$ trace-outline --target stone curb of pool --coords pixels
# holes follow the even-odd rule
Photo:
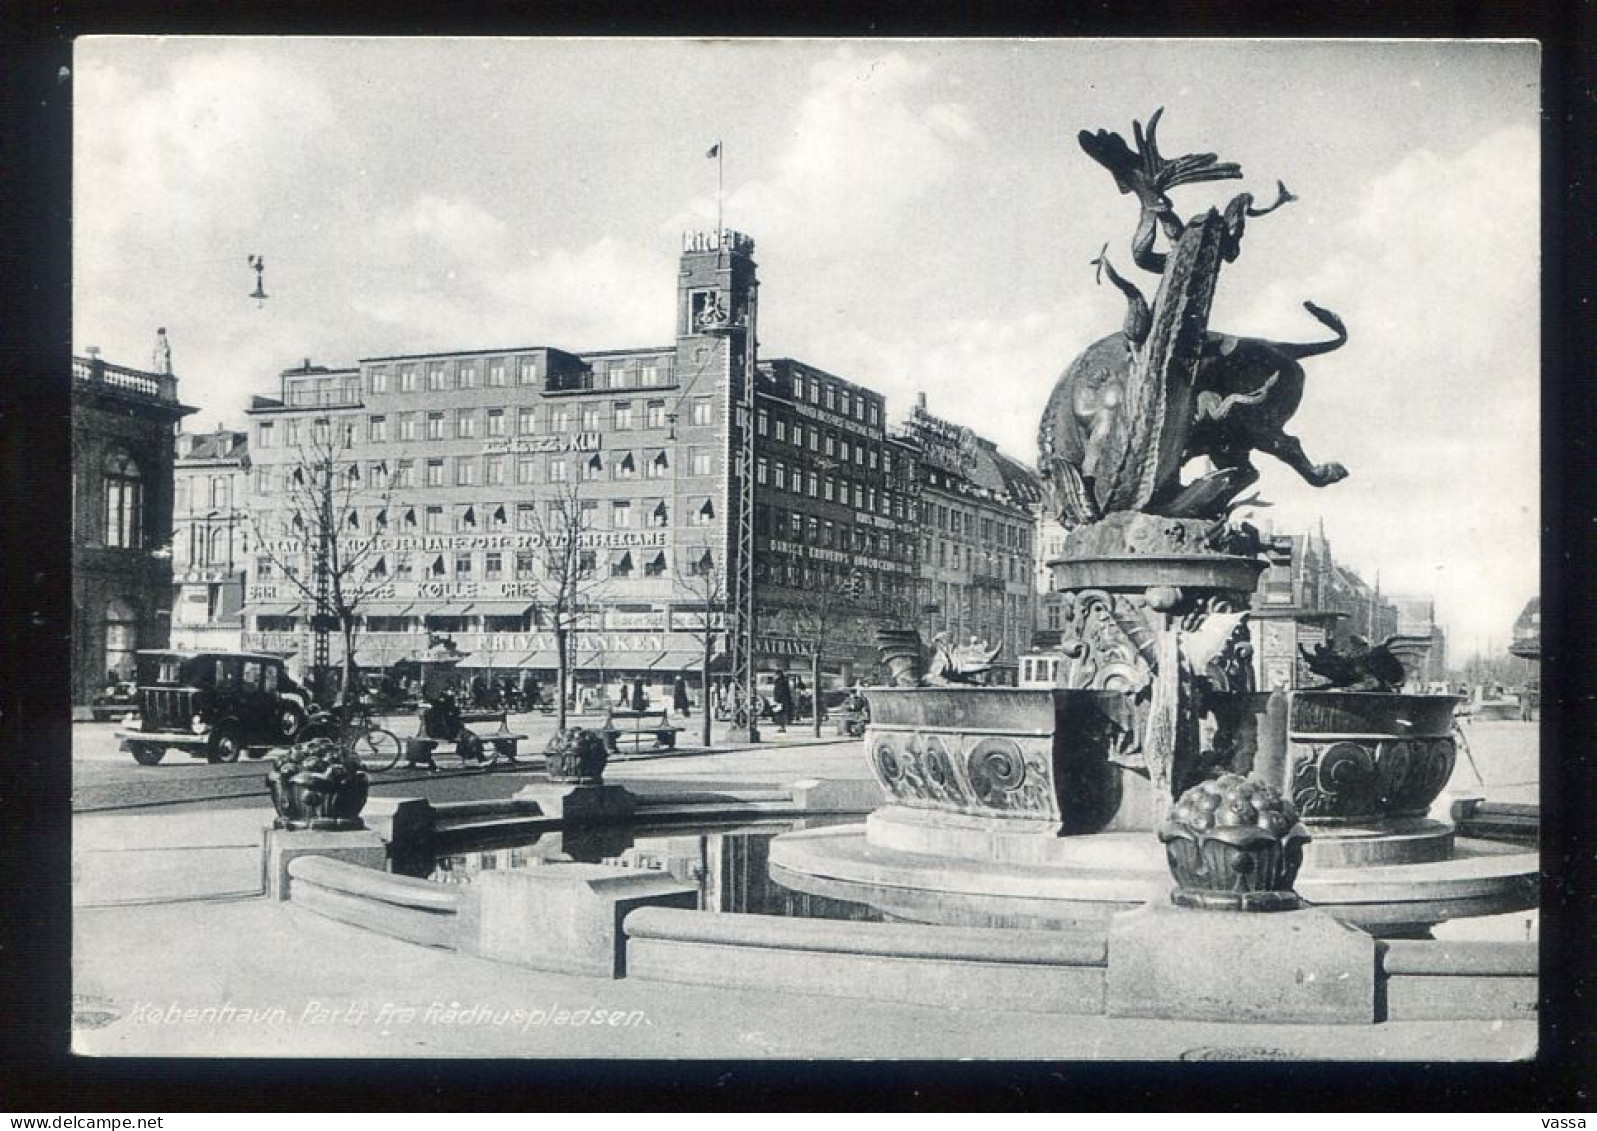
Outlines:
[[[1314,909],[1263,916],[1178,909],[1154,902],[1099,922],[1049,929],[787,920],[747,914],[699,912],[697,889],[656,871],[574,862],[480,873],[471,885],[444,884],[386,872],[395,852],[440,850],[490,833],[495,838],[629,821],[663,824],[864,812],[880,802],[874,782],[809,780],[781,789],[728,789],[636,795],[620,786],[529,785],[507,800],[434,803],[418,798],[376,798],[368,805],[366,830],[336,833],[266,831],[262,861],[267,895],[301,909],[407,941],[536,969],[589,976],[752,988],[977,1009],[1190,1020],[1355,1024],[1403,1020],[1530,1019],[1537,1001],[1536,945],[1375,939]]]

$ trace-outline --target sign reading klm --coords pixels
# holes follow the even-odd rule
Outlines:
[[[513,436],[490,438],[485,442],[483,449],[487,454],[525,454],[599,451],[602,447],[602,432],[579,432],[567,434],[553,434],[530,436]]]

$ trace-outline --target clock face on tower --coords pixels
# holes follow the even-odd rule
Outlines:
[[[698,332],[725,327],[729,324],[729,317],[724,297],[718,291],[706,289],[693,292],[690,297],[690,309],[691,329]]]

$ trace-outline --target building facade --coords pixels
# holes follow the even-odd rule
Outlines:
[[[94,355],[72,358],[73,704],[85,704],[110,680],[135,678],[134,654],[138,649],[164,647],[169,643],[172,614],[172,540],[174,438],[178,421],[195,410],[180,403],[164,331],[159,332],[153,372],[111,364]]]
[[[1393,595],[1389,600],[1397,612],[1396,633],[1405,649],[1404,653],[1413,681],[1428,684],[1446,683],[1448,676],[1446,637],[1444,629],[1436,622],[1434,599],[1427,595]]]
[[[1376,644],[1401,633],[1399,606],[1343,563],[1337,562],[1322,529],[1299,535],[1278,536],[1265,532],[1267,568],[1261,575],[1252,601],[1255,674],[1261,689],[1311,687],[1323,682],[1308,670],[1299,652],[1328,642],[1345,647],[1354,635]],[[1416,644],[1404,652],[1412,681],[1428,680],[1426,664],[1414,662],[1421,650]],[[1428,631],[1423,637],[1428,646],[1432,636]]]
[[[879,393],[789,358],[761,364],[756,389],[755,468],[755,528],[756,658],[762,668],[803,667],[818,647],[825,680],[842,685],[872,678],[877,660],[874,628],[885,618],[913,622],[916,572],[913,454],[888,440],[885,400]]]
[[[918,510],[923,631],[947,633],[954,644],[976,640],[998,649],[998,677],[1002,682],[1015,682],[1019,658],[1031,648],[1036,615],[1036,516],[1041,504],[1041,487],[1034,472],[999,452],[993,443],[966,428],[930,414],[923,395],[903,426],[902,435],[916,451],[915,472],[919,486]]]
[[[181,433],[176,440],[172,558],[174,588],[171,640],[174,647],[238,650],[242,641],[242,606],[250,543],[250,521],[245,506],[250,465],[247,433],[219,428],[213,433]]]
[[[371,542],[368,571],[381,580],[361,603],[358,664],[372,669],[419,657],[438,636],[450,639],[471,669],[554,671],[556,664],[545,545],[575,536],[582,556],[570,660],[580,679],[597,684],[626,677],[665,683],[702,660],[706,594],[725,593],[734,416],[742,335],[752,331],[753,242],[729,231],[721,241],[697,235],[686,242],[678,284],[678,336],[674,345],[586,354],[536,347],[371,358],[342,371],[306,365],[282,373],[278,397],[257,397],[251,409],[250,511],[259,535],[246,594],[246,647],[306,656],[314,604],[284,570],[310,577],[312,546],[274,501],[288,496],[309,444],[333,442],[342,480],[365,483],[339,521],[346,538]]]
[[[726,604],[740,575],[740,459],[747,429],[755,668],[807,674],[815,651],[829,687],[877,678],[875,627],[884,620],[926,626],[1001,643],[1008,666],[1030,640],[1034,476],[978,436],[921,412],[904,431],[890,432],[882,394],[792,358],[756,358],[758,283],[753,239],[727,231],[686,236],[676,279],[676,340],[658,347],[574,353],[545,346],[377,357],[338,370],[305,363],[282,372],[272,396],[257,396],[249,412],[244,647],[292,655],[303,672],[311,662],[315,537],[286,502],[301,494],[313,452],[332,460],[338,488],[337,539],[365,549],[356,663],[368,669],[420,658],[442,638],[463,654],[462,668],[551,674],[558,665],[546,557],[558,508],[580,516],[568,532],[582,549],[570,661],[581,685],[613,685],[638,679],[662,693],[679,674],[697,688],[708,644],[717,670],[726,662]],[[943,547],[943,563],[928,574],[927,545]],[[936,543],[919,537],[928,520],[944,522]]]

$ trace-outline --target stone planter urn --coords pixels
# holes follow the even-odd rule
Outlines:
[[[602,785],[603,773],[609,757],[604,733],[586,728],[569,728],[555,733],[546,749],[546,771],[550,781],[563,784]]]
[[[1157,835],[1166,847],[1168,863],[1178,886],[1171,899],[1179,906],[1212,910],[1251,911],[1294,910],[1301,904],[1293,888],[1310,837],[1291,802],[1274,786],[1231,773],[1191,787],[1178,799]]]
[[[329,738],[315,738],[295,746],[275,759],[265,778],[278,815],[273,824],[278,829],[332,831],[358,830],[364,827],[360,814],[369,796],[369,778],[358,758]]]

